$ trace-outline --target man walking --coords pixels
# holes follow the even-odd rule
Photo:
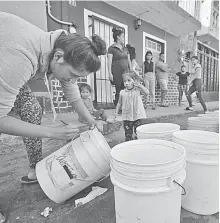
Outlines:
[[[155,65],[155,69],[157,80],[160,86],[161,90],[161,104],[158,106],[163,107],[167,107],[169,106],[164,103],[168,90],[168,77],[170,69],[168,65],[165,63],[164,62],[164,53],[160,53],[159,57],[159,61],[157,61]]]

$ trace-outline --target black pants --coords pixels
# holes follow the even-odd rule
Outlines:
[[[125,137],[125,141],[128,141],[133,140],[132,136],[134,132],[136,135],[136,131],[137,127],[141,125],[141,120],[139,119],[140,120],[132,121],[126,121],[128,120],[124,121],[124,123]]]
[[[189,107],[192,107],[192,100],[191,96],[196,90],[197,92],[197,96],[205,112],[206,110],[207,112],[207,108],[205,103],[202,97],[201,88],[202,88],[202,84],[201,79],[195,79],[194,78],[193,83],[189,90],[187,94],[187,98],[189,103]]]

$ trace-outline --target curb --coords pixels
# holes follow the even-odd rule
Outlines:
[[[196,111],[192,111],[181,113],[175,114],[165,115],[154,117],[143,119],[142,122],[144,124],[148,124],[157,122],[161,122],[165,120],[176,118],[181,117],[179,118],[195,116],[203,112],[203,110],[198,110]],[[115,131],[119,131],[121,126],[123,125],[123,121],[115,121],[117,122],[110,124],[111,123],[107,123],[103,124],[103,134],[106,135],[107,135]],[[209,111],[214,111],[220,109],[218,108],[211,108],[213,109],[209,109]]]

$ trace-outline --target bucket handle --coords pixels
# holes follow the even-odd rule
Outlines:
[[[183,189],[183,191],[182,195],[186,195],[186,191],[184,187],[175,180],[172,181],[175,183]]]

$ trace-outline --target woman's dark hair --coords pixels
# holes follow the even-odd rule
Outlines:
[[[55,52],[59,49],[62,49],[64,52],[64,61],[66,62],[75,68],[75,69],[80,68],[84,69],[90,73],[95,72],[100,69],[101,65],[101,62],[98,56],[103,55],[105,55],[107,51],[106,47],[106,43],[97,35],[93,35],[91,40],[79,34],[72,34],[66,35],[64,32],[63,34],[59,36],[55,42],[53,51],[51,54],[51,58],[53,57]]]
[[[134,51],[136,51],[134,47],[133,47],[129,44],[126,45],[126,46],[130,55],[131,62],[133,59],[136,59],[136,52]]]
[[[112,29],[114,42],[117,42],[117,38],[123,34],[124,32],[123,31],[119,29],[114,28]]]
[[[186,67],[186,65],[182,65],[181,68],[182,69],[184,67]]]
[[[79,88],[80,92],[80,93],[85,89],[87,89],[91,94],[93,91],[91,87],[92,86],[87,85],[89,84],[82,83],[84,84],[81,84]]]
[[[152,52],[151,51],[147,51],[145,55],[145,61],[147,61],[147,56],[149,55],[153,56]],[[152,60],[152,59],[151,58],[151,60]]]
[[[198,60],[198,57],[196,56],[192,56],[191,60],[192,59],[194,59]]]

